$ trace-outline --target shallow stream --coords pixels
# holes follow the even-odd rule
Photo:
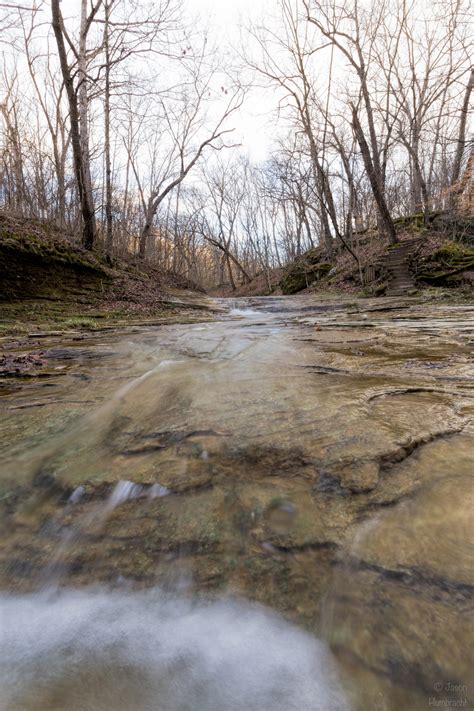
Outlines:
[[[466,305],[428,305],[415,300],[318,301],[313,297],[272,297],[213,302],[219,314],[200,324],[136,327],[116,332],[43,338],[40,345],[47,364],[23,376],[0,381],[0,440],[2,444],[0,582],[0,708],[6,711],[55,710],[173,711],[412,710],[451,705],[468,709],[473,700],[472,650],[474,395],[474,308]]]

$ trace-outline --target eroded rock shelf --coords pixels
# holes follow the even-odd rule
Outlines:
[[[45,365],[35,362],[35,349],[13,348],[8,357],[27,357],[29,378],[6,370],[1,382],[3,467],[0,489],[3,525],[0,552],[0,583],[5,591],[35,590],[51,563],[65,586],[97,584],[171,588],[185,578],[192,590],[214,596],[229,592],[266,604],[330,642],[340,664],[353,708],[421,709],[437,694],[435,684],[457,683],[464,699],[473,664],[468,652],[474,565],[469,550],[473,527],[474,381],[473,362],[474,308],[467,305],[427,305],[415,299],[323,302],[307,297],[245,299],[215,303],[220,315],[209,323],[149,327],[95,334],[78,343],[51,336],[40,342]],[[119,482],[129,482],[128,494],[105,509]]]

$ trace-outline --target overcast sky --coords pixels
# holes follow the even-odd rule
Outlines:
[[[238,48],[241,39],[241,27],[259,24],[264,21],[265,11],[275,7],[275,0],[184,0],[184,6],[189,12],[200,16],[204,25],[209,21],[211,31],[215,36],[215,40],[221,47],[226,42]],[[234,120],[239,141],[252,160],[257,161],[263,160],[268,154],[274,126],[272,115],[275,105],[274,99],[271,92],[253,90],[252,95],[246,102],[240,112],[238,120]]]
[[[185,0],[185,6],[194,9],[198,12],[212,14],[216,21],[223,24],[227,23],[231,24],[237,22],[240,14],[256,17],[260,15],[265,5],[268,5],[268,0]]]
[[[265,11],[275,10],[275,0],[183,0],[184,9],[188,17],[197,17],[202,28],[209,27],[211,38],[220,49],[225,50],[231,45],[239,49],[242,27],[260,24],[265,19]],[[251,95],[229,125],[236,128],[231,141],[242,144],[242,148],[253,161],[257,162],[267,158],[270,148],[271,138],[275,130],[273,115],[275,100],[271,91],[253,89]],[[62,0],[63,15],[79,15],[80,0]]]

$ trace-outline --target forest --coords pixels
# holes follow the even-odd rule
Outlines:
[[[2,70],[0,80],[0,209],[11,215],[36,219],[59,228],[87,250],[94,250],[110,260],[132,257],[180,275],[207,290],[224,285],[234,290],[260,273],[271,287],[270,271],[286,265],[309,249],[322,248],[327,259],[344,252],[364,282],[358,250],[360,235],[367,229],[376,230],[377,240],[384,245],[397,243],[396,219],[416,214],[427,227],[431,216],[441,214],[444,221],[473,213],[471,96],[474,82],[468,1],[370,0],[279,0],[262,6],[260,16],[243,17],[230,41],[220,42],[204,14],[193,18],[190,7],[179,0],[82,0],[78,3],[53,0],[49,2],[0,3]],[[264,115],[265,150],[256,156],[242,138],[242,121],[261,123]]]

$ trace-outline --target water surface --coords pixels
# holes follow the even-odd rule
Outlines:
[[[221,301],[221,316],[207,323],[130,329],[116,334],[91,334],[85,341],[51,337],[42,376],[4,382],[0,422],[4,464],[1,477],[2,541],[0,552],[2,703],[6,709],[301,709],[421,709],[445,698],[459,703],[470,700],[472,570],[473,360],[473,308],[395,300],[318,302],[313,296]]]

